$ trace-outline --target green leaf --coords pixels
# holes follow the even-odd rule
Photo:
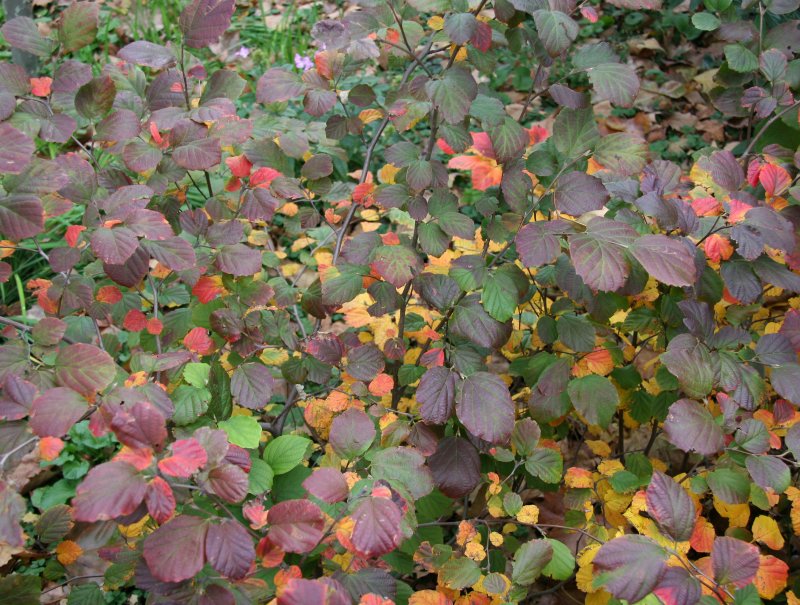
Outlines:
[[[563,109],[556,118],[553,128],[553,140],[557,150],[566,156],[566,159],[572,159],[594,149],[595,145],[600,138],[592,110],[588,108],[576,110]]]
[[[506,117],[500,125],[494,128],[489,131],[490,138],[498,161],[502,163],[506,163],[520,156],[527,146],[529,141],[529,135],[527,131],[518,124],[516,120]]]
[[[206,386],[208,381],[210,370],[210,365],[206,363],[191,362],[186,364],[183,371],[183,377],[186,383],[198,388],[202,388]]]
[[[719,28],[721,24],[720,19],[711,13],[703,11],[704,12],[695,13],[692,17],[692,24],[698,29],[702,31],[713,31]]]
[[[747,73],[755,71],[759,68],[759,64],[758,59],[754,53],[745,47],[739,44],[731,44],[724,47],[724,52],[727,63],[731,70],[741,73]]]
[[[218,423],[219,428],[223,430],[228,436],[229,441],[234,444],[247,449],[253,449],[258,447],[262,432],[261,426],[255,417],[239,415]]]
[[[554,549],[550,542],[546,539],[532,540],[521,545],[514,556],[512,576],[512,583],[523,586],[528,586],[534,582],[553,559],[554,555]]]
[[[97,584],[93,583],[88,583],[73,587],[69,594],[67,601],[67,605],[104,605],[106,601],[103,592]]]
[[[640,173],[647,161],[648,153],[648,145],[640,136],[627,133],[614,133],[600,138],[595,149],[595,157],[606,169],[620,176],[629,176]]]
[[[472,102],[477,95],[477,84],[467,68],[459,65],[455,65],[446,71],[442,79],[428,81],[426,85],[426,91],[431,101],[440,111],[446,122],[453,124],[459,122],[468,114]]]
[[[477,27],[478,23],[476,17],[470,12],[465,13],[452,13],[447,16],[444,23],[444,30],[452,42],[459,45],[463,45],[467,43],[473,35]]]
[[[574,406],[586,419],[591,424],[598,425],[603,428],[607,428],[614,416],[619,402],[619,395],[615,387],[608,378],[592,374],[587,376],[571,380],[567,388],[568,394]]]
[[[489,315],[500,322],[504,322],[512,318],[519,303],[518,291],[512,277],[506,273],[498,271],[488,276],[485,282],[482,294],[481,303]]]
[[[707,475],[706,480],[714,495],[716,497],[729,504],[743,504],[747,502],[750,494],[750,482],[746,474],[729,469],[723,468],[711,472]]]
[[[276,475],[280,475],[288,472],[302,462],[311,443],[310,440],[304,437],[293,435],[281,435],[269,442],[264,451],[263,457],[264,461],[268,463]]]
[[[63,11],[58,22],[58,36],[65,52],[74,52],[92,43],[97,33],[98,19],[100,5],[95,2],[75,2]]]
[[[579,32],[579,25],[564,12],[552,10],[537,10],[532,13],[539,37],[548,53],[552,56],[556,56],[567,50]]]
[[[560,482],[563,470],[563,460],[560,453],[550,448],[538,448],[533,453],[525,462],[525,469],[532,475],[540,479],[545,483],[556,484]]]
[[[571,314],[567,314],[560,317],[557,321],[556,326],[559,339],[568,347],[574,351],[581,352],[588,352],[594,350],[595,340],[595,329],[585,317],[581,317]]]
[[[640,86],[639,80],[633,68],[627,65],[619,63],[603,63],[587,69],[588,78],[592,84],[599,99],[610,101],[615,104],[627,107],[631,106]]]
[[[481,576],[481,572],[476,562],[466,557],[461,557],[457,558],[451,558],[444,564],[440,570],[440,580],[447,586],[455,590],[459,590],[471,586],[480,580]]]
[[[248,474],[248,493],[256,495],[262,494],[272,488],[275,474],[271,466],[266,462],[258,458],[251,458],[251,468]]]
[[[553,554],[552,558],[542,571],[542,574],[552,579],[561,581],[570,578],[575,567],[575,559],[568,546],[557,540],[545,538],[552,548]]]
[[[384,245],[376,249],[373,254],[371,264],[372,268],[388,282],[397,288],[401,288],[417,274],[422,271],[422,262],[418,255],[410,247],[403,245],[390,246]]]

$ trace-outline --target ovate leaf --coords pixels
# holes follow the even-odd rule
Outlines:
[[[614,416],[619,402],[619,395],[616,389],[609,379],[605,377],[592,374],[587,376],[571,380],[566,390],[573,404],[589,423],[607,428]]]
[[[192,48],[202,48],[216,42],[223,33],[230,27],[231,19],[235,6],[235,0],[193,0],[180,14],[179,25],[184,37],[185,44]]]
[[[664,430],[669,441],[674,445],[685,451],[695,451],[704,455],[716,454],[724,445],[724,440],[721,428],[716,423],[708,410],[697,402],[687,399],[681,399],[670,406],[668,414],[664,424]]]
[[[473,434],[489,442],[501,444],[506,442],[509,438],[513,429],[515,414],[515,407],[506,384],[496,375],[485,372],[477,372],[462,382],[456,396],[456,412],[459,419]]]
[[[594,569],[597,574],[594,584],[598,587],[602,586],[618,599],[624,599],[631,603],[638,602],[652,592],[667,569],[666,563],[667,553],[649,538],[639,535],[626,535],[614,539],[606,543],[599,549],[592,562]]]
[[[689,539],[693,532],[696,516],[694,503],[686,491],[672,478],[659,471],[654,471],[649,485],[646,491],[647,511],[665,532],[676,541],[684,541]]]
[[[144,540],[143,556],[153,576],[165,582],[179,582],[194,577],[202,568],[206,560],[205,547],[208,528],[207,521],[198,517],[187,515],[180,515],[157,529]]]
[[[690,248],[680,240],[663,235],[645,235],[634,242],[630,249],[633,255],[652,276],[662,283],[675,286],[689,286],[693,285],[697,277],[693,254]]]
[[[639,88],[640,82],[633,68],[625,64],[617,63],[603,63],[589,68],[587,72],[589,78],[599,99],[610,101],[615,104],[627,107],[631,106]]]

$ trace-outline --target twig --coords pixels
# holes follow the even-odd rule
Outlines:
[[[768,128],[776,121],[794,109],[800,107],[800,99],[790,106],[779,112],[769,119],[752,139],[743,153],[740,157],[740,161],[744,161],[748,157],[758,141],[765,133]]]
[[[361,173],[359,184],[365,183],[369,173],[369,169],[375,149],[380,138],[390,120],[390,115],[388,111],[379,125],[368,146]],[[357,205],[353,202],[338,232],[333,257],[333,265],[336,265],[341,252],[343,242],[356,211]],[[413,72],[418,63],[414,62],[407,67],[402,77],[399,87],[404,86],[410,76]],[[428,54],[434,42],[433,36],[430,41],[421,54],[423,58]]]

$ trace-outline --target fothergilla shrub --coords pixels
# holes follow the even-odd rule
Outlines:
[[[800,364],[800,188],[796,187],[800,30],[797,0],[673,2],[626,0],[576,4],[575,0],[359,0],[313,25],[315,51],[290,65],[267,65],[254,76],[209,52],[236,18],[235,0],[192,0],[179,15],[179,39],[94,46],[104,4],[78,1],[53,11],[46,22],[22,16],[6,19],[0,31],[15,56],[35,60],[0,64],[0,279],[6,303],[0,336],[0,603],[148,603],[322,605],[498,605],[506,603],[797,604],[800,546]],[[678,139],[649,131],[683,94],[704,105],[701,118],[684,111]],[[646,70],[631,53],[635,45],[656,56]],[[624,39],[643,22],[649,42]],[[708,138],[692,135],[690,120],[701,120]],[[32,278],[21,269],[35,260],[44,269]],[[675,60],[685,80],[664,76]],[[655,115],[647,129],[632,116]]]

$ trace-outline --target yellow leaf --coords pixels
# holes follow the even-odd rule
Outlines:
[[[466,545],[465,556],[477,562],[483,561],[487,557],[486,552],[484,548],[480,543],[475,542],[471,542]]]
[[[730,527],[746,527],[749,521],[750,513],[750,508],[749,504],[728,504],[717,498],[714,498],[714,506],[719,514],[728,519]]]
[[[400,169],[392,164],[388,163],[381,167],[378,172],[378,178],[381,183],[388,184],[394,184],[396,175]]]
[[[607,457],[611,455],[611,449],[607,442],[599,440],[588,440],[585,442],[594,455],[602,457]]]
[[[526,524],[534,525],[538,522],[539,514],[539,508],[535,505],[524,505],[518,513],[517,512],[516,519],[520,522]]]
[[[435,31],[439,31],[443,29],[444,24],[444,20],[442,16],[436,15],[430,18],[427,23],[428,26]]]
[[[380,119],[383,118],[383,112],[378,109],[364,109],[359,114],[359,118],[365,125]]]
[[[785,542],[776,521],[770,517],[762,515],[755,519],[752,526],[753,539],[765,545],[773,550],[779,550],[783,547]]]

